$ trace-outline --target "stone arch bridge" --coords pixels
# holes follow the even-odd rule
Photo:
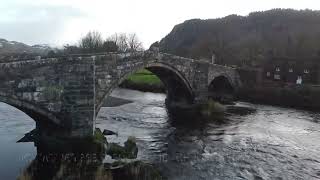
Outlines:
[[[223,91],[225,87],[230,87],[235,91],[241,84],[238,73],[234,69],[227,67],[200,61],[152,51],[146,51],[137,53],[121,54],[77,55],[66,57],[12,62],[0,64],[0,102],[4,102],[17,108],[24,112],[36,121],[37,128],[41,129],[45,129],[47,135],[51,135],[65,137],[85,137],[93,135],[93,126],[94,120],[101,107],[104,100],[111,92],[116,87],[127,77],[138,70],[146,68],[156,74],[163,82],[167,89],[167,97],[173,101],[186,102],[191,104],[204,103],[208,99],[210,86],[219,91]]]

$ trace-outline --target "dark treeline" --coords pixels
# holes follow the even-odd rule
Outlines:
[[[271,57],[307,57],[320,56],[320,11],[304,10],[299,11],[290,9],[275,9],[267,11],[250,13],[248,16],[231,15],[223,18],[203,20],[198,19],[188,20],[181,24],[175,26],[171,33],[159,42],[160,50],[166,52],[182,56],[196,58],[205,58],[210,59],[213,53],[216,57],[219,64],[240,65],[244,63],[253,62],[258,63],[264,59]]]

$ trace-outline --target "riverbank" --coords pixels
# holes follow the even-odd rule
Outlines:
[[[320,111],[320,87],[308,85],[298,85],[276,86],[270,86],[264,85],[266,86],[255,86],[253,87],[245,86],[238,91],[237,96],[239,100],[244,101],[261,104],[273,105],[285,107],[315,111]]]
[[[165,87],[161,81],[156,75],[149,71],[145,69],[139,71],[134,74],[130,76],[120,84],[120,87],[130,89],[137,90],[145,92],[164,93],[165,93]]]
[[[104,101],[104,102],[102,106],[105,107],[115,107],[120,106],[126,104],[132,103],[133,101],[121,98],[110,96]]]

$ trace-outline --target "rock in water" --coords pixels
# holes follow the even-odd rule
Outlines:
[[[17,143],[24,142],[35,142],[35,141],[38,137],[38,135],[36,129],[33,129],[33,130],[25,134],[24,137],[22,137],[19,141],[18,139]]]
[[[124,143],[126,151],[127,151],[128,155],[128,157],[132,158],[136,158],[138,153],[138,149],[136,144],[136,140],[135,138],[131,136],[132,137],[129,137],[127,141]]]
[[[108,130],[105,129],[103,132],[103,135],[118,135],[118,133]]]

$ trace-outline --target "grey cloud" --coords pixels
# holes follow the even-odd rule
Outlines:
[[[69,6],[47,6],[43,7],[37,6],[28,6],[26,7],[14,6],[10,9],[6,8],[0,8],[0,16],[3,15],[2,17],[9,17],[6,19],[0,19],[0,38],[5,38],[9,40],[14,40],[19,41],[30,44],[41,43],[46,43],[55,42],[63,32],[66,25],[70,21],[75,18],[85,18],[87,15],[83,12],[79,10]]]
[[[12,21],[36,21],[39,19],[50,19],[65,18],[84,17],[88,15],[82,11],[71,6],[64,6],[60,5],[52,6],[24,5],[15,5],[9,4],[6,6],[0,7],[0,15],[4,15],[3,16],[8,18]],[[1,20],[5,21],[7,20],[3,19]]]
[[[29,44],[51,43],[58,39],[63,30],[64,24],[63,22],[55,21],[38,22],[34,21],[36,22],[32,22],[10,23],[0,23],[0,37],[9,40],[13,40],[18,41]]]

